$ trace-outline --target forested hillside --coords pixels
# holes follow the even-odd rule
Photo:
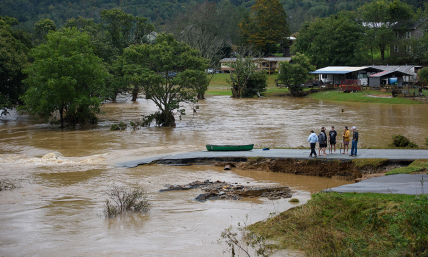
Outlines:
[[[162,26],[170,21],[179,13],[183,12],[188,8],[192,8],[194,4],[203,2],[203,0],[94,0],[34,0],[30,1],[26,0],[2,0],[0,3],[0,16],[8,16],[17,18],[21,25],[27,30],[31,31],[38,20],[47,18],[53,20],[61,28],[67,19],[80,17],[91,18],[96,22],[100,22],[100,12],[105,9],[110,9],[119,7],[127,13],[137,16],[144,16],[154,23],[158,30],[162,30]],[[281,3],[284,7],[289,19],[289,26],[292,33],[298,31],[305,20],[309,20],[315,17],[326,17],[339,11],[344,10],[355,10],[360,6],[372,0],[282,0]],[[246,9],[250,9],[256,0],[229,0],[232,5],[241,6]],[[415,10],[424,4],[424,0],[406,0],[405,2],[413,6]],[[219,2],[222,0],[216,0],[213,2]]]

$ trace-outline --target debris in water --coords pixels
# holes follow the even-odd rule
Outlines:
[[[229,183],[222,181],[215,181],[205,180],[204,182],[200,181],[195,181],[188,184],[182,185],[165,185],[166,189],[161,189],[160,192],[171,191],[187,190],[199,188],[207,192],[199,195],[194,199],[198,201],[215,200],[223,199],[228,200],[239,200],[245,197],[251,198],[258,197],[266,197],[271,200],[281,199],[282,198],[291,198],[292,196],[291,191],[289,187],[281,186],[264,186],[260,187],[256,186],[248,186],[240,185],[237,183]]]

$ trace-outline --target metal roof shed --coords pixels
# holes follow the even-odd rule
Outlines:
[[[381,81],[384,79],[391,78],[397,78],[397,86],[400,87],[403,85],[403,77],[406,76],[411,76],[408,74],[397,70],[391,71],[392,70],[387,70],[369,76],[369,86],[372,87],[378,87],[381,85]]]

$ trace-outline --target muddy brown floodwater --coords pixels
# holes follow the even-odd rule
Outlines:
[[[208,98],[200,103],[198,114],[184,116],[175,128],[145,128],[135,131],[109,131],[110,123],[135,120],[156,110],[155,106],[149,101],[141,98],[135,103],[124,101],[104,104],[99,126],[59,130],[57,125],[45,124],[30,117],[12,112],[10,116],[0,118],[0,179],[7,179],[18,183],[21,187],[13,190],[0,192],[0,256],[222,256],[226,246],[217,242],[222,231],[230,226],[236,227],[239,222],[249,224],[266,218],[271,214],[281,212],[293,206],[287,199],[271,200],[254,198],[237,201],[216,201],[198,202],[194,200],[201,190],[158,192],[166,184],[186,184],[193,181],[210,179],[252,185],[282,185],[291,187],[293,194],[303,204],[310,198],[310,194],[324,189],[350,183],[346,181],[319,177],[298,176],[289,174],[239,170],[223,171],[221,167],[205,166],[173,166],[151,165],[128,169],[118,168],[114,164],[125,160],[190,151],[203,150],[205,144],[232,144],[253,143],[258,147],[291,147],[306,146],[306,140],[309,130],[334,125],[341,131],[343,125],[356,125],[360,133],[360,145],[385,146],[393,134],[402,134],[421,145],[428,134],[428,109],[426,105],[413,106],[366,104],[337,104],[308,99],[274,98],[252,99],[233,99],[221,96]],[[131,214],[112,219],[104,219],[102,212],[105,190],[113,183],[126,186],[141,184],[146,189],[152,204],[152,208],[149,214]]]

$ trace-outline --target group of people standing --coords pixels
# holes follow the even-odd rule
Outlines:
[[[334,126],[332,126],[327,138],[326,127],[322,127],[320,132],[318,136],[317,136],[312,129],[307,141],[310,143],[311,149],[310,157],[317,157],[317,154],[315,150],[316,144],[319,141],[319,148],[318,155],[321,156],[321,155],[326,156],[326,149],[329,141],[330,146],[329,151],[330,154],[336,153],[337,133],[334,128]],[[352,144],[351,148],[351,152],[350,156],[355,157],[357,155],[358,132],[355,126],[352,127],[353,133]],[[344,131],[342,136],[344,149],[343,154],[348,154],[350,138],[350,132],[347,126],[345,126]],[[345,152],[346,149],[346,153]]]

